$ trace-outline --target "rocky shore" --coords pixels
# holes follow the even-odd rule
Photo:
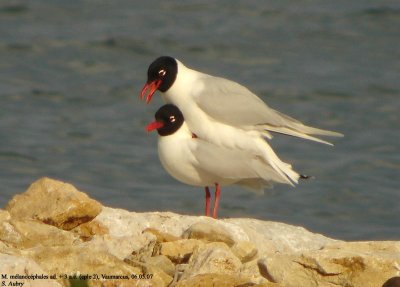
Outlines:
[[[135,213],[103,206],[69,184],[43,177],[32,184],[26,192],[16,195],[0,213],[0,275],[3,286],[169,286],[181,287],[202,286],[266,286],[284,287],[315,286],[352,286],[373,287],[382,286],[387,280],[400,275],[400,241],[348,242],[331,239],[319,234],[312,233],[303,228],[276,222],[262,221],[248,218],[214,219],[202,216],[186,216],[168,212]],[[385,286],[400,286],[399,280],[395,278]]]

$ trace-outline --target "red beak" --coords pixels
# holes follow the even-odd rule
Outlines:
[[[146,126],[147,133],[148,132],[150,132],[156,129],[162,128],[164,125],[164,123],[163,122],[159,122],[156,121],[152,122]]]
[[[150,102],[153,95],[157,90],[161,84],[163,82],[160,80],[156,80],[145,84],[141,92],[140,98],[143,99],[145,95],[147,90],[149,89],[149,91],[146,97],[146,103],[148,103]]]

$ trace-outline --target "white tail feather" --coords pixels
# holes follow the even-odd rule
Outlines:
[[[280,160],[273,150],[267,142],[261,139],[259,139],[257,143],[260,145],[260,150],[264,151],[263,157],[272,167],[284,180],[287,183],[293,186],[294,186],[294,183],[298,184],[298,180],[300,176],[298,173],[293,170],[291,165],[284,162]]]

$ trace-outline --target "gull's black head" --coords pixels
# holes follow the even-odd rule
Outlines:
[[[148,69],[147,75],[148,75],[147,81],[143,88],[141,92],[141,98],[143,99],[145,95],[147,90],[149,89],[146,98],[146,102],[149,103],[154,93],[158,90],[162,92],[166,92],[173,84],[177,76],[178,70],[178,66],[177,62],[174,58],[167,56],[162,56],[153,61],[150,65]]]
[[[161,83],[158,88],[161,92],[166,92],[173,84],[176,78],[178,66],[177,62],[174,58],[167,56],[161,56],[151,63],[148,69],[148,76],[147,83],[153,82],[157,80],[161,80]]]
[[[159,108],[155,114],[156,121],[151,123],[146,127],[147,131],[151,131],[157,129],[158,134],[161,136],[166,136],[174,134],[182,125],[184,121],[183,115],[179,109],[174,105],[172,104],[167,104]]]

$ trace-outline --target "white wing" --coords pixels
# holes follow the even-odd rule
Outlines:
[[[237,183],[254,189],[259,189],[262,187],[260,186],[267,187],[271,186],[273,182],[289,184],[287,179],[278,173],[259,156],[255,156],[246,151],[238,149],[231,149],[215,145],[197,138],[192,152],[196,161],[192,164],[197,168],[211,174],[217,175],[218,177],[237,180]]]
[[[327,144],[331,144],[330,143],[310,135],[337,136],[343,136],[342,134],[335,132],[320,129],[307,126],[296,120],[269,107],[258,97],[245,87],[235,82],[222,78],[202,74],[199,80],[199,88],[194,91],[193,98],[201,109],[207,114],[216,120],[235,126],[239,126],[245,129],[248,128],[263,130],[263,129],[275,132],[307,139]]]

